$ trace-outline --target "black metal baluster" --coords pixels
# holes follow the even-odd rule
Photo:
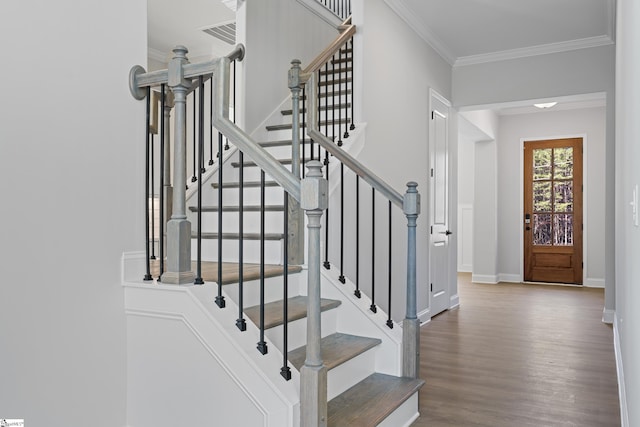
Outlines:
[[[265,282],[264,278],[265,260],[264,262],[265,254],[265,174],[264,170],[261,170],[260,188],[261,196],[260,227],[260,340],[257,344],[257,348],[262,355],[267,354],[268,350],[267,344],[265,340],[264,312],[265,298]]]
[[[150,260],[156,260],[155,251],[155,190],[154,192],[155,186],[154,180],[155,170],[155,156],[154,151],[155,140],[154,135],[152,132],[150,136],[151,140],[151,193],[152,203],[151,212],[152,210],[151,219],[151,252]]]
[[[283,356],[283,365],[281,369],[281,374],[288,382],[291,378],[291,371],[288,365],[288,283],[288,254],[288,243],[289,239],[288,220],[288,211],[289,207],[288,200],[288,194],[285,190],[284,195],[284,252],[283,281],[283,348],[282,352]]]
[[[143,280],[148,281],[152,280],[150,269],[150,255],[149,246],[150,242],[149,229],[150,225],[149,220],[150,220],[149,209],[149,195],[150,191],[149,189],[150,181],[149,183],[150,155],[150,99],[151,95],[150,88],[147,86],[146,93],[146,150],[145,159],[146,157],[145,166],[145,228],[146,250],[146,254],[145,258],[146,264],[146,273]]]
[[[391,317],[392,303],[392,204],[390,200],[388,203],[388,269],[388,318],[386,322],[387,326],[392,329],[394,325]]]
[[[371,301],[370,310],[375,313],[377,313],[377,308],[375,304],[375,188],[372,188],[372,235],[371,254],[372,258],[371,265]]]
[[[202,179],[204,155],[204,100],[204,80],[202,74],[199,78],[198,94],[199,98],[198,135],[198,180],[197,215],[197,249],[196,272],[196,276],[194,280],[194,284],[199,285],[204,284],[201,265],[202,257]],[[196,115],[196,110],[194,108],[194,118]],[[196,97],[194,91],[194,101]]]
[[[306,96],[305,85],[302,89],[302,127],[301,125],[302,133],[301,143],[302,147],[302,178],[304,179],[305,175],[306,153],[305,145],[306,123]]]
[[[239,153],[239,227],[238,231],[239,233],[239,275],[238,279],[239,289],[239,298],[238,307],[239,305],[238,318],[236,321],[236,325],[240,331],[246,331],[246,321],[243,314],[243,304],[244,290],[243,269],[244,259],[243,257],[244,229],[244,154],[241,150]]]
[[[350,130],[355,130],[354,102],[354,93],[355,89],[354,84],[354,60],[353,62],[354,55],[353,36],[350,40],[351,51],[351,55],[348,62],[350,66],[351,70],[351,92],[347,98],[351,105],[351,119]]]
[[[335,129],[336,125],[335,116],[336,101],[335,103],[336,93],[336,83],[335,58],[335,54],[334,54],[331,61],[332,67],[332,77],[333,81],[332,88],[333,94],[331,98],[332,100],[332,106],[331,111],[332,109],[332,141],[336,141],[336,133]],[[342,142],[339,140],[337,145],[341,146]],[[328,102],[329,98],[328,97],[326,103],[328,109]]]
[[[164,198],[165,188],[164,184],[165,178],[164,170],[165,166],[165,126],[164,113],[166,106],[165,84],[161,84],[161,89],[160,127],[160,175],[159,180],[160,194],[160,198],[159,202],[160,206],[159,223],[159,270],[158,281],[161,281],[161,277],[164,271],[164,246],[165,224],[165,196]]]
[[[340,171],[341,175],[340,180],[341,196],[340,219],[340,272],[339,281],[345,285],[346,281],[344,274],[344,165],[341,161],[340,167]]]
[[[340,113],[340,117],[342,117],[342,112],[344,109],[344,126],[345,130],[343,136],[345,139],[349,137],[348,126],[349,121],[348,118],[348,106],[349,94],[348,71],[349,67],[348,54],[348,43],[344,43],[346,44],[341,48],[341,51],[344,55],[345,60],[341,69],[344,73],[344,84],[345,94],[344,98],[345,102],[344,108],[341,104]],[[342,71],[341,76],[342,78]],[[350,91],[353,92],[353,90]]]
[[[225,299],[222,293],[222,234],[223,212],[222,208],[223,206],[223,171],[222,152],[223,148],[222,141],[222,134],[219,132],[218,141],[218,217],[218,223],[217,227],[218,239],[218,260],[217,271],[218,293],[215,300],[216,304],[223,309],[226,305]]]
[[[190,182],[197,182],[196,171],[196,146],[197,142],[196,119],[196,97],[194,92],[193,97],[193,154],[193,174]]]
[[[213,108],[214,110],[213,103],[214,98],[213,77],[210,80],[210,112],[209,116],[210,122],[209,126],[210,134],[210,158],[208,164],[210,166],[214,164],[213,155],[213,134],[214,136],[213,127]]]
[[[328,199],[327,202],[327,208],[325,211],[325,259],[323,264],[324,268],[328,270],[330,269],[329,254],[329,212]],[[328,151],[325,151],[325,157],[324,162],[326,173],[326,179],[329,183],[329,155]]]
[[[359,286],[360,264],[360,235],[359,231],[360,213],[360,196],[359,183],[360,179],[358,175],[356,175],[356,282],[355,284],[356,288],[354,294],[357,298],[361,298],[361,292]]]

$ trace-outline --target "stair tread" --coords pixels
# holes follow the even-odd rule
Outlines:
[[[284,237],[284,233],[265,233],[265,240],[282,240]],[[238,240],[240,236],[239,233],[223,232],[221,237],[224,239],[229,239]],[[260,240],[260,233],[243,233],[244,240]],[[216,232],[202,232],[202,239],[218,239],[218,233]],[[192,232],[192,238],[197,238],[197,234]]]
[[[340,104],[336,104],[329,106],[321,106],[319,111],[323,111],[327,110],[331,111],[333,109],[342,109],[351,107],[351,103],[342,103]],[[281,110],[281,114],[284,116],[289,116],[293,114],[292,109],[284,109],[286,110]],[[302,109],[301,107],[300,112],[301,113],[306,112],[306,108]]]
[[[258,165],[255,162],[251,161],[247,161],[243,163],[245,167],[254,167]],[[293,160],[289,159],[278,159],[277,161],[284,165],[287,164],[291,164]],[[232,166],[237,169],[240,165],[239,162],[232,162]],[[311,160],[310,158],[303,160],[307,162]]]
[[[340,333],[335,333],[321,339],[321,345],[322,359],[328,370],[332,369],[376,346],[382,342],[380,339],[352,335]],[[300,370],[306,357],[306,346],[303,346],[289,352],[288,359],[293,366]]]
[[[222,265],[222,285],[238,283],[240,274],[240,263],[223,262]],[[207,282],[218,282],[218,262],[202,261],[201,268],[202,278]],[[243,273],[243,281],[250,281],[260,279],[260,264],[244,263],[242,271]],[[264,277],[267,278],[282,276],[284,271],[284,265],[276,265],[268,264],[264,266]],[[151,260],[150,266],[153,277],[157,277],[159,273],[159,260]],[[302,271],[302,267],[298,266],[289,265],[288,270],[290,274]],[[196,262],[192,261],[192,271],[197,271]]]
[[[292,129],[292,124],[290,123],[284,123],[286,124],[270,125],[266,126],[266,130],[269,131],[285,130]],[[333,124],[334,123],[351,123],[351,122],[350,118],[340,118],[342,119],[337,119],[330,121],[324,121],[320,122],[320,126],[329,125]]]
[[[261,142],[258,144],[264,148],[274,147],[285,146],[289,146],[292,144],[292,140],[288,139],[290,140],[283,140],[269,141]],[[311,140],[307,138],[304,138],[306,139],[300,141],[302,145],[303,144],[307,144],[311,142]]]
[[[341,67],[334,69],[321,71],[320,74],[325,76],[327,75],[345,73],[354,71],[352,67]]]
[[[265,322],[264,326],[266,330],[283,324],[283,301],[281,300],[265,304],[264,311]],[[288,299],[288,318],[289,322],[307,317],[307,296],[297,296]],[[260,313],[260,306],[254,306],[245,309],[244,312],[256,325],[259,325]],[[321,311],[326,311],[338,307],[342,301],[322,298],[321,301]]]
[[[366,427],[377,425],[422,387],[424,381],[420,379],[404,378],[391,376],[386,374],[374,373],[330,401],[328,405],[328,427],[339,427],[346,426],[355,427],[359,426]]]
[[[284,205],[265,205],[265,212],[280,212],[284,211]],[[261,212],[261,205],[244,205],[243,208],[245,212]],[[240,207],[236,205],[225,205],[222,210],[225,212],[239,212]],[[201,212],[219,212],[219,207],[217,206],[202,206]],[[189,209],[192,212],[198,212],[197,206],[190,206]]]

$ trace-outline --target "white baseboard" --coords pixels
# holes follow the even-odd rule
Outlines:
[[[472,271],[472,265],[458,265],[457,272],[462,273],[471,273]]]
[[[625,382],[620,339],[618,331],[618,317],[614,314],[613,330],[614,334],[614,346],[618,381],[619,395],[620,407],[621,423],[621,427],[630,427],[628,413],[628,408],[627,404]]]
[[[418,317],[421,326],[425,324],[430,322],[431,318],[430,312],[430,308],[428,308],[418,313],[417,317]]]
[[[583,286],[587,287],[598,288],[605,288],[605,280],[603,279],[589,278],[585,278],[583,285]]]
[[[472,282],[479,283],[491,284],[495,284],[498,283],[498,276],[496,275],[484,275],[472,274]]]
[[[615,320],[615,310],[608,309],[604,308],[603,311],[602,322],[608,324],[613,324]]]
[[[145,262],[146,260],[146,253],[143,251],[137,251],[135,252],[123,252],[121,260],[121,277],[122,283],[133,282],[141,282],[144,277],[146,266]]]
[[[499,282],[517,283],[521,283],[523,281],[522,280],[519,274],[508,274],[502,273],[498,275]]]
[[[453,309],[459,307],[460,303],[458,294],[456,294],[450,297],[450,302],[449,309]]]

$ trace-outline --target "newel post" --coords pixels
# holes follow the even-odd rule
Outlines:
[[[322,165],[319,161],[309,161],[307,165],[308,171],[301,185],[301,208],[305,210],[308,221],[308,276],[307,351],[304,366],[300,369],[301,394],[300,401],[301,427],[315,427],[327,425],[327,369],[322,360],[320,345],[321,334],[320,283],[320,262],[321,222],[323,211],[328,207],[328,183],[323,177],[321,169]]]
[[[417,317],[416,267],[416,232],[417,218],[420,213],[420,196],[417,190],[417,183],[410,182],[406,184],[408,188],[405,194],[403,202],[403,211],[407,219],[408,232],[407,263],[406,315],[403,321],[403,367],[402,375],[405,377],[418,378],[420,358],[419,356],[420,346],[420,323]]]
[[[174,151],[173,198],[172,216],[167,225],[167,257],[166,270],[161,277],[162,283],[175,284],[193,283],[195,277],[191,269],[191,223],[187,220],[186,211],[186,99],[191,81],[184,78],[184,71],[183,66],[188,63],[186,55],[188,51],[185,46],[178,46],[173,49],[174,56],[168,66],[168,85],[174,94],[175,124],[173,145]]]
[[[292,97],[292,161],[291,168],[293,174],[299,179],[301,175],[300,162],[301,157],[300,152],[300,99],[301,87],[300,83],[301,61],[297,59],[291,61],[292,66],[288,73],[288,86],[291,91]],[[298,201],[289,196],[288,205],[288,231],[289,235],[288,244],[288,253],[289,263],[293,265],[302,265],[304,262],[304,219],[303,212]]]

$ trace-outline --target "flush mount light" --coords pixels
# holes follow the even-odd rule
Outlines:
[[[542,109],[547,109],[551,108],[557,104],[557,102],[550,102],[548,103],[538,103],[533,105],[536,107]]]

